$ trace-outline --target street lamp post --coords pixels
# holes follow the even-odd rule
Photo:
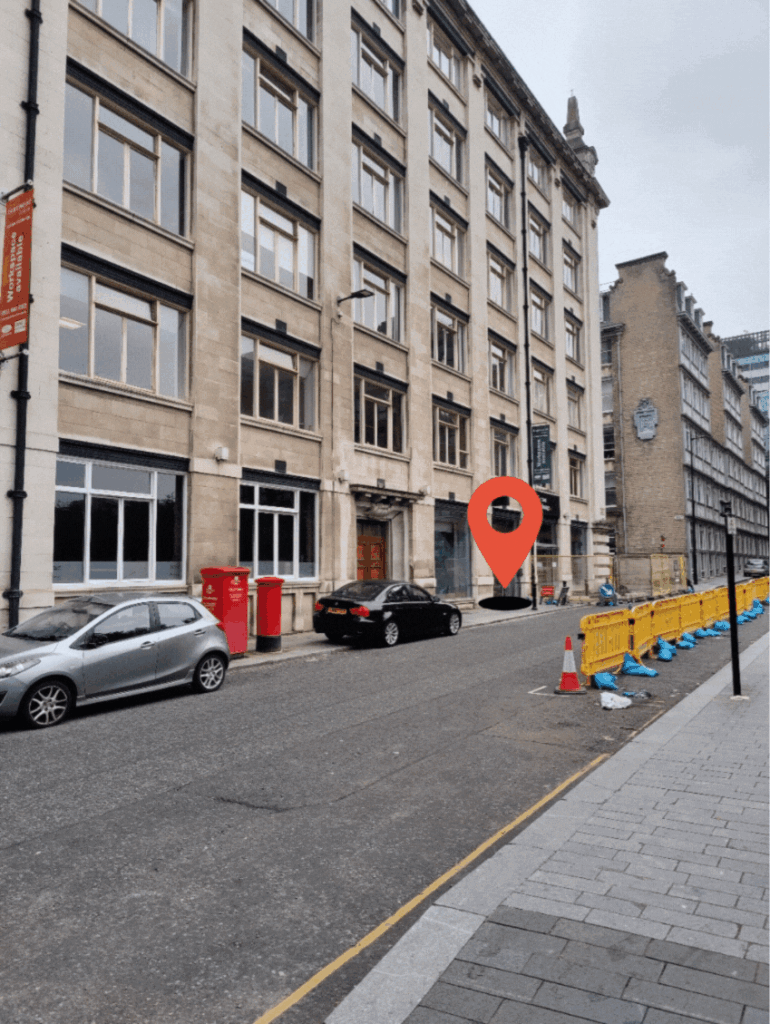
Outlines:
[[[732,503],[728,501],[720,501],[720,513],[725,520],[728,592],[733,689],[733,698],[741,698],[740,665],[738,643],[737,605],[735,587],[733,537],[736,532],[736,523],[732,511]]]

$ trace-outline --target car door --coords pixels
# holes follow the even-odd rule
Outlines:
[[[415,584],[409,584],[406,588],[408,592],[412,614],[416,629],[423,634],[437,631],[440,627],[440,610],[438,605],[434,603],[430,594]]]
[[[195,666],[205,650],[207,624],[198,611],[186,601],[159,601],[156,604],[158,619],[158,631],[155,635],[157,646],[156,679],[157,683],[170,682],[176,679],[183,680]]]
[[[86,635],[81,645],[83,652],[83,670],[86,698],[117,691],[129,690],[153,684],[155,680],[157,645],[157,637],[152,624],[150,604],[146,601],[120,608],[95,625]]]
[[[402,634],[406,636],[413,632],[413,626],[408,593],[404,585],[394,586],[388,593],[383,608],[384,613],[390,612],[395,619]]]

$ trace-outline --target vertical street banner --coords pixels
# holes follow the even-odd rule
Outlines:
[[[537,424],[532,426],[531,430],[533,457],[533,486],[551,488],[551,463],[550,424]]]
[[[0,350],[27,343],[28,338],[29,294],[33,197],[33,189],[12,197],[6,206],[5,232],[4,237],[0,299]]]

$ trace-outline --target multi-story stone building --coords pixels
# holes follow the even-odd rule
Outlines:
[[[734,360],[735,366],[754,393],[756,404],[761,411],[767,414],[770,395],[770,331],[764,330],[730,337],[722,339],[722,343]],[[764,435],[765,449],[766,453],[770,442],[770,438],[766,425]]]
[[[662,551],[687,553],[690,578],[694,581],[725,573],[725,537],[720,501],[730,501],[739,526],[735,546],[739,570],[745,557],[766,556],[768,519],[764,437],[767,418],[735,366],[734,361],[682,282],[665,265],[667,253],[660,253],[616,265],[620,277],[602,296],[602,379],[607,512],[615,525],[615,549],[625,554],[646,554]]]
[[[493,593],[493,576],[469,537],[465,512],[474,487],[494,475],[527,475],[527,383],[531,384],[531,420],[549,429],[537,477],[546,512],[540,550],[568,555],[606,550],[606,536],[593,528],[604,519],[599,380],[597,216],[608,201],[594,175],[596,152],[585,144],[574,98],[561,135],[467,3],[358,0],[353,9],[334,0],[156,0],[76,0],[44,6],[39,67],[28,419],[20,616],[85,590],[152,586],[199,592],[201,566],[237,564],[284,578],[284,629],[308,629],[316,595],[358,575],[405,577],[459,598],[476,599]],[[7,14],[3,46],[1,188],[22,182],[28,24],[21,8]],[[7,363],[0,375],[0,486],[11,489],[15,442],[15,370]],[[9,588],[10,509],[0,535],[0,585]],[[513,510],[497,507],[494,522],[511,528]]]

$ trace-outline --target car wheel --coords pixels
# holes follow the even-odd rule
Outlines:
[[[399,640],[400,633],[398,624],[393,620],[389,620],[385,625],[382,631],[382,642],[384,646],[391,647],[396,645]]]
[[[65,719],[71,710],[73,703],[72,692],[66,684],[57,680],[46,680],[38,683],[31,688],[25,696],[20,709],[21,718],[29,727],[38,729],[50,727],[58,724]]]
[[[445,627],[445,631],[447,635],[456,635],[459,631],[461,627],[461,621],[459,613],[453,611],[448,618]]]
[[[325,634],[328,640],[333,643],[341,643],[345,634],[339,630],[326,630]]]
[[[200,660],[195,670],[192,686],[197,693],[209,693],[218,690],[224,681],[227,665],[225,658],[220,654],[213,653],[205,656]]]

